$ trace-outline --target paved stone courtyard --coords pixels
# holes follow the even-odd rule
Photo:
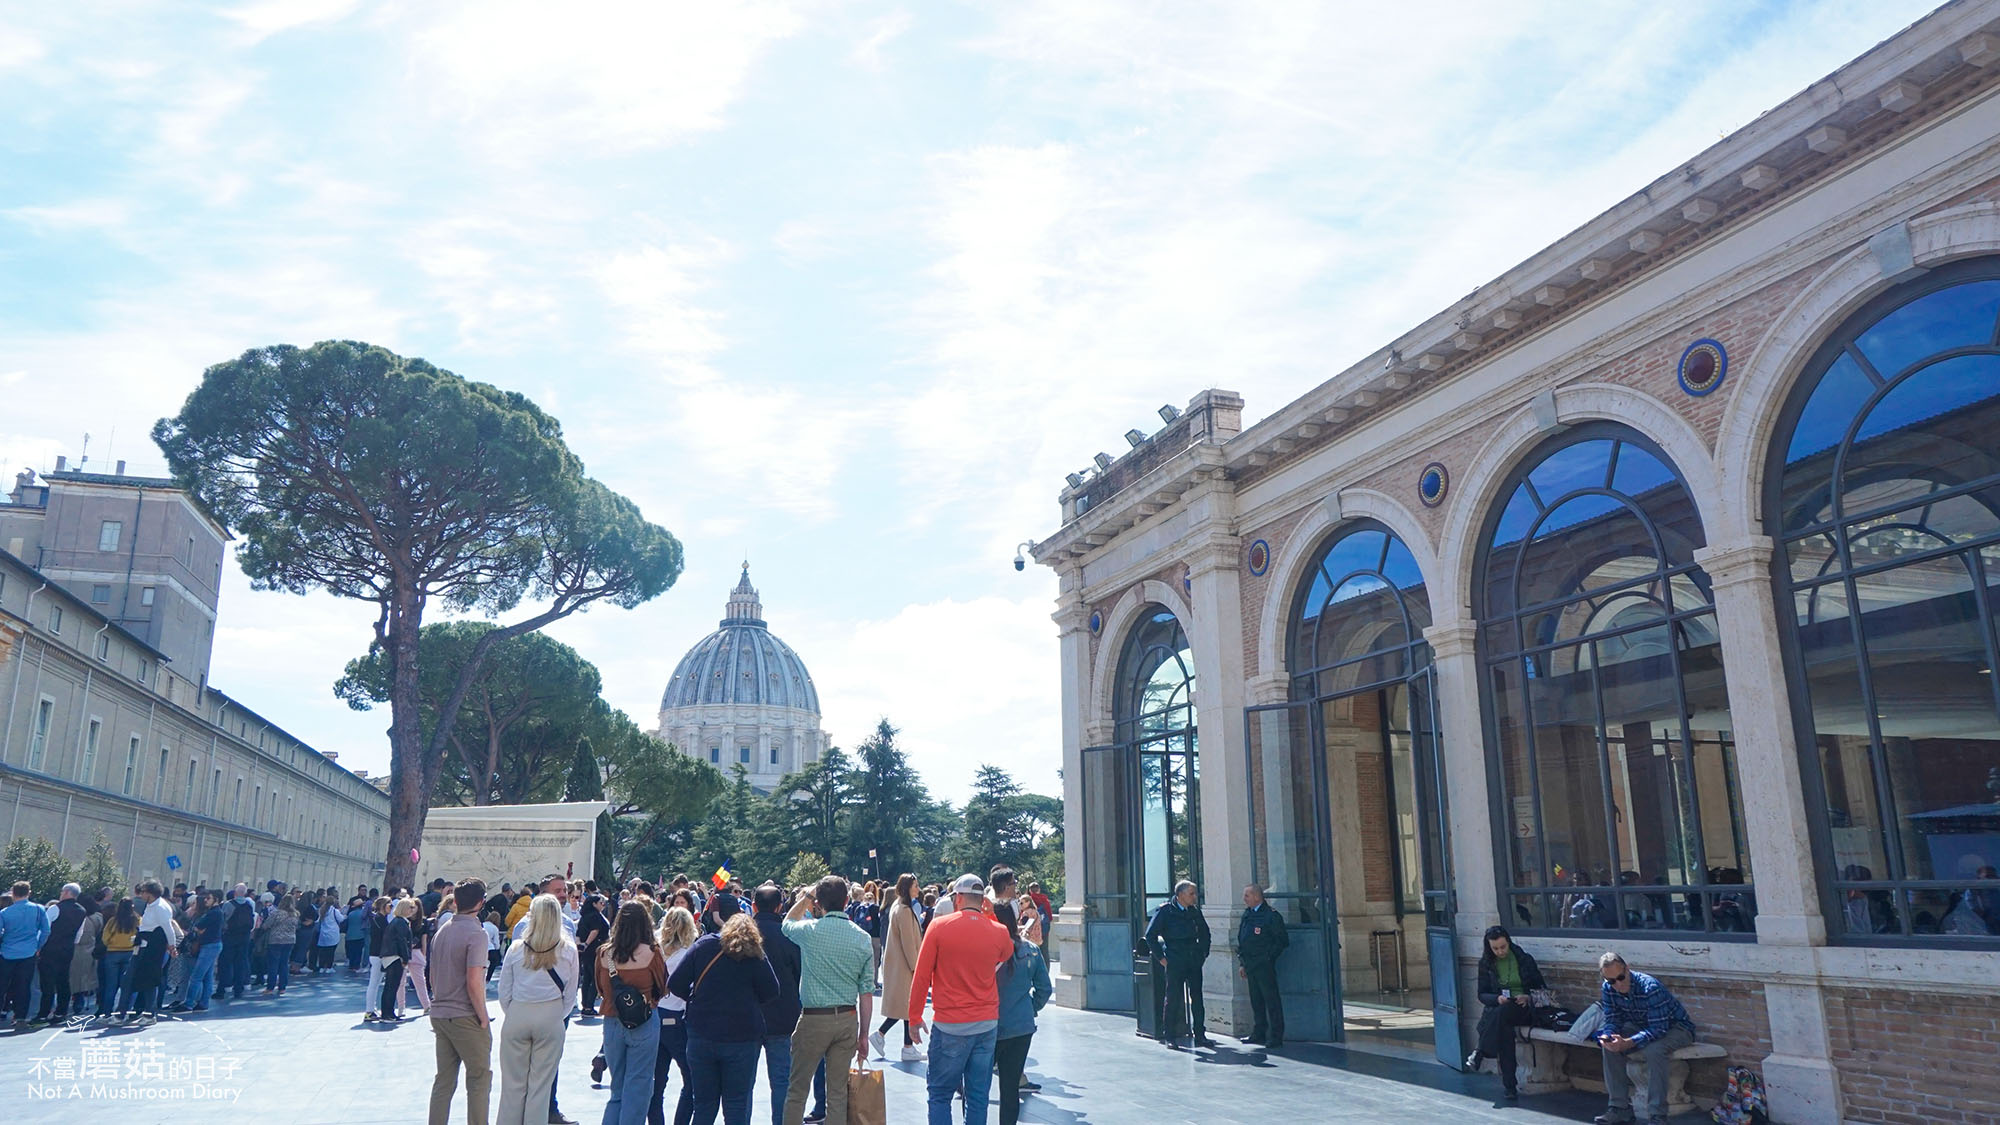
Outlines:
[[[0,1073],[9,1122],[79,1122],[94,1110],[109,1110],[124,1120],[171,1123],[216,1120],[277,1120],[289,1125],[405,1123],[424,1121],[432,1072],[433,1036],[422,1018],[392,1028],[359,1022],[361,984],[342,973],[298,982],[285,1000],[220,1001],[204,1019],[162,1021],[149,1029],[101,1025],[0,1035]],[[1174,1052],[1134,1035],[1129,1019],[1051,1007],[1045,1012],[1028,1070],[1046,1089],[1024,1103],[1022,1121],[1064,1125],[1269,1124],[1280,1121],[1519,1123],[1586,1121],[1603,1107],[1602,1097],[1570,1093],[1525,1099],[1519,1106],[1497,1105],[1498,1079],[1465,1077],[1438,1066],[1307,1044],[1289,1045],[1281,1058],[1236,1045],[1194,1054]],[[585,1125],[597,1125],[608,1094],[591,1086],[587,1067],[602,1033],[593,1022],[573,1024],[558,1083],[561,1107]],[[923,1063],[888,1066],[889,1119],[903,1124],[925,1121]],[[753,1121],[768,1122],[768,1100],[760,1072]],[[174,1091],[208,1091],[207,1099],[154,1097]],[[453,1119],[464,1120],[462,1092]]]

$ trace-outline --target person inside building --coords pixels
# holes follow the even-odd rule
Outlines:
[[[1594,1119],[1595,1125],[1624,1125],[1638,1120],[1642,1125],[1665,1125],[1669,1063],[1673,1052],[1694,1042],[1698,1031],[1682,1004],[1656,978],[1630,969],[1620,954],[1609,950],[1598,958],[1602,979],[1600,997],[1604,1015],[1602,1030],[1598,1033],[1608,1105],[1607,1112]],[[1636,1056],[1647,1062],[1647,1091],[1635,1108],[1627,1065]]]
[[[1477,992],[1485,1007],[1478,1029],[1478,1044],[1466,1060],[1468,1071],[1476,1072],[1487,1057],[1497,1060],[1502,1080],[1505,1101],[1518,1100],[1515,1028],[1532,1025],[1531,992],[1548,988],[1534,958],[1514,944],[1507,929],[1497,925],[1487,928],[1478,969]]]
[[[1246,980],[1252,1011],[1252,1030],[1242,1041],[1263,1045],[1270,1050],[1280,1049],[1284,1043],[1285,1020],[1277,979],[1277,960],[1289,946],[1289,936],[1282,914],[1265,900],[1263,886],[1253,883],[1245,887],[1243,897],[1244,911],[1239,922],[1237,941],[1240,975]]]
[[[1191,1037],[1193,1047],[1213,1047],[1217,1045],[1206,1036],[1202,970],[1211,946],[1211,931],[1197,904],[1198,888],[1192,881],[1181,880],[1174,889],[1174,898],[1157,909],[1143,937],[1144,945],[1163,970],[1164,1009],[1160,1015],[1159,1038],[1171,1048],[1178,1049],[1180,1038]]]

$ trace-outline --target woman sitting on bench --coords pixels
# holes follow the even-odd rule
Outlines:
[[[1485,932],[1484,948],[1478,967],[1477,993],[1485,1006],[1478,1029],[1478,1045],[1466,1060],[1468,1071],[1477,1072],[1484,1057],[1495,1058],[1499,1066],[1506,1102],[1518,1101],[1515,1028],[1531,1026],[1533,1018],[1530,993],[1548,988],[1534,958],[1514,944],[1506,928],[1495,925]]]

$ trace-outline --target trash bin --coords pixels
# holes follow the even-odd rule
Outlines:
[[[1143,951],[1134,954],[1133,991],[1138,1035],[1157,1039],[1163,1016],[1162,972],[1153,957]]]

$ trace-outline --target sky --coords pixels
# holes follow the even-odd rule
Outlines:
[[[1011,567],[1017,544],[1052,532],[1063,476],[1208,386],[1242,392],[1253,423],[1919,18],[1931,4],[1901,0],[1363,4],[772,0],[559,4],[275,0],[213,5],[103,2],[0,9],[0,466],[52,469],[58,453],[143,474],[166,473],[149,427],[176,410],[208,366],[260,345],[358,338],[527,395],[557,416],[586,468],[684,541],[688,568],[673,590],[636,610],[598,608],[549,629],[601,668],[608,699],[651,730],[672,667],[715,623],[746,558],[772,625],[812,669],[834,743],[852,748],[885,716],[936,793],[961,801],[978,764],[1005,765],[1031,791],[1060,792],[1060,715],[1053,572]],[[370,637],[369,609],[326,596],[255,592],[233,563],[226,570],[212,682],[352,768],[387,769],[386,712],[349,712],[330,686]]]

